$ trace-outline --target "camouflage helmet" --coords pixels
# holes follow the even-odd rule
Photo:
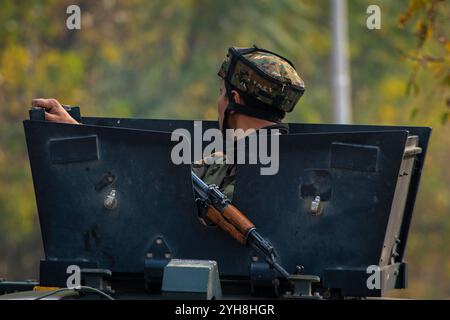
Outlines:
[[[243,48],[231,47],[218,73],[219,76],[224,79],[226,85],[230,85],[233,88],[244,94],[244,98],[249,97],[264,105],[274,109],[282,114],[281,119],[288,112],[292,111],[305,90],[304,82],[297,73],[292,63],[285,58],[270,51],[254,46],[250,48]]]

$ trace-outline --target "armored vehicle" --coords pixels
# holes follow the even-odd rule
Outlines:
[[[39,280],[35,282],[0,282],[1,298],[64,299],[108,296],[117,299],[214,299],[243,298],[321,299],[356,297],[384,297],[389,290],[407,288],[407,264],[404,258],[410,225],[431,129],[426,127],[289,123],[290,133],[279,137],[279,170],[276,175],[260,175],[260,165],[248,164],[237,165],[237,177],[232,203],[250,220],[273,248],[279,264],[289,273],[289,277],[281,277],[263,255],[252,247],[239,244],[216,226],[201,224],[195,200],[190,165],[176,165],[169,159],[174,143],[170,133],[181,127],[193,134],[197,123],[190,120],[167,120],[91,117],[81,117],[79,107],[72,107],[69,112],[84,124],[74,125],[46,122],[39,110],[30,110],[30,119],[23,121],[36,198],[45,256],[40,265]],[[202,131],[218,126],[215,121],[202,121]],[[78,274],[80,278],[76,286],[68,288],[68,281]]]

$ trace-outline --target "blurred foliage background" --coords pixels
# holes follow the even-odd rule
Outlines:
[[[307,92],[287,121],[296,122],[331,122],[330,71],[331,34],[329,4],[328,0],[264,0],[254,1],[220,0],[146,1],[142,0],[66,1],[12,1],[0,0],[0,276],[15,279],[37,278],[38,264],[43,254],[33,188],[21,121],[27,118],[27,111],[32,97],[53,97],[67,104],[81,105],[84,116],[140,117],[215,120],[219,80],[216,73],[229,45],[250,46],[254,43],[280,53],[294,62],[307,85]],[[353,116],[355,123],[371,124],[432,126],[434,130],[421,184],[406,254],[410,267],[408,289],[392,292],[392,296],[422,298],[450,298],[450,171],[447,166],[450,160],[450,132],[447,120],[450,109],[449,34],[450,9],[448,2],[436,0],[412,0],[392,1],[363,0],[349,2],[348,15],[351,63]],[[81,30],[67,30],[66,25],[66,7],[71,4],[80,5],[82,19]],[[381,30],[366,29],[366,7],[375,3],[381,7]]]

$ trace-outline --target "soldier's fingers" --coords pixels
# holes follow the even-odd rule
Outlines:
[[[58,118],[57,116],[46,111],[45,112],[45,120],[48,121],[53,122],[57,122]]]
[[[45,119],[46,121],[55,122],[62,122],[60,117],[56,115],[49,112],[45,111]]]
[[[51,109],[52,105],[49,100],[49,99],[38,98],[36,99],[32,99],[32,106],[35,107],[40,107],[46,109],[46,110]]]
[[[36,98],[38,99],[32,99],[32,106],[45,108],[48,112],[49,111],[53,108],[60,106],[60,104],[57,100],[52,98],[50,99]]]
[[[31,102],[32,107],[38,107],[42,104],[42,100],[44,99],[36,98],[34,99],[32,99]]]

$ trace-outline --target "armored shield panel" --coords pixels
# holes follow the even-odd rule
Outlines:
[[[406,240],[405,230],[409,229],[411,201],[415,196],[416,189],[411,187],[411,182],[420,172],[416,157],[424,151],[418,144],[418,137],[403,131],[305,133],[280,136],[280,161],[278,174],[273,176],[262,176],[258,166],[247,165],[239,166],[234,202],[259,228],[260,232],[269,238],[277,250],[280,261],[291,273],[297,264],[304,266],[304,273],[320,276],[325,287],[341,289],[344,295],[367,296],[382,296],[388,289],[405,287],[406,267],[402,259],[403,250]],[[368,287],[367,278],[375,272],[379,272],[380,280],[378,287]]]
[[[172,144],[169,133],[85,125],[78,126],[27,120],[24,124],[38,208],[46,261],[59,261],[88,262],[99,268],[104,268],[117,272],[143,272],[145,259],[157,235],[173,229],[174,221],[184,225],[186,232],[174,233],[171,239],[175,243],[185,243],[187,247],[181,250],[188,251],[187,243],[177,237],[195,237],[195,226],[190,226],[188,221],[196,214],[190,177],[190,166],[174,165],[170,158]],[[108,196],[114,202],[108,206]]]
[[[174,165],[170,157],[172,148],[171,131],[182,127],[194,135],[194,121],[96,118],[85,118],[82,126],[32,121],[24,122],[47,264],[41,266],[41,280],[52,274],[51,262],[66,266],[73,263],[111,270],[113,274],[145,273],[153,280],[162,279],[162,269],[171,258],[217,260],[221,279],[236,280],[257,279],[261,264],[255,252],[238,244],[218,228],[204,225],[199,221],[194,201],[189,165]],[[392,287],[404,287],[405,267],[402,257],[430,131],[425,128],[290,124],[291,134],[280,137],[279,172],[272,176],[261,176],[259,165],[237,165],[238,176],[233,200],[236,206],[254,222],[260,233],[275,246],[280,262],[290,273],[303,264],[305,273],[320,276],[325,287],[341,289],[345,295],[379,296]],[[366,287],[367,267],[373,265],[379,267],[383,275],[382,288],[370,290]],[[217,126],[216,122],[202,122],[202,130]]]

